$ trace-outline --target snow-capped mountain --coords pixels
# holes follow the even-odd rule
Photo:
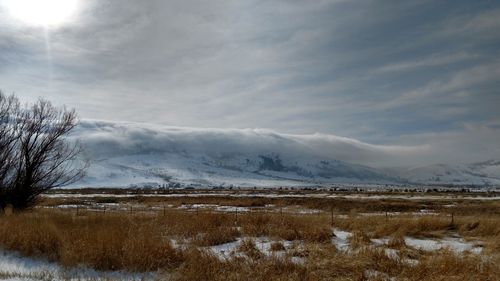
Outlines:
[[[403,171],[399,173],[400,177],[407,179],[411,182],[437,185],[442,184],[465,185],[500,185],[500,161],[490,160],[488,161],[470,164],[452,165],[438,164],[414,168]]]
[[[119,123],[99,121],[82,121],[71,137],[84,145],[84,155],[91,163],[86,176],[73,186],[100,187],[163,186],[191,186],[195,187],[226,186],[239,186],[244,187],[325,185],[335,183],[390,184],[407,183],[442,184],[464,184],[491,185],[500,184],[500,162],[493,161],[467,165],[435,165],[403,170],[371,168],[371,164],[379,161],[398,162],[405,157],[411,157],[411,148],[379,146],[367,144],[355,140],[329,135],[300,135],[282,134],[267,130],[249,129],[242,130],[230,129],[196,129],[133,123]]]
[[[367,166],[348,163],[337,159],[331,155],[332,151],[323,151],[324,143],[320,145],[316,144],[318,140],[307,136],[287,135],[265,130],[241,130],[199,129],[156,126],[144,124],[91,121],[83,121],[72,137],[84,144],[85,156],[91,163],[86,176],[76,186],[112,187],[145,186],[288,186],[320,185],[331,183],[393,183],[399,180]],[[338,155],[342,155],[349,151],[357,151],[366,150],[361,143],[352,143],[347,139],[316,136],[330,142],[331,150],[344,150]]]

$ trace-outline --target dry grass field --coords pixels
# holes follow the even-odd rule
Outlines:
[[[410,199],[387,197],[366,198],[313,196],[294,197],[280,196],[234,196],[212,194],[204,196],[112,196],[87,194],[86,196],[70,195],[45,197],[38,207],[28,212],[17,214],[6,213],[0,216],[0,246],[4,251],[15,252],[22,256],[46,259],[67,268],[82,266],[102,271],[148,272],[153,280],[500,280],[500,200],[486,200],[449,196]],[[12,276],[0,269],[0,278]],[[57,278],[48,274],[40,280],[49,280]]]

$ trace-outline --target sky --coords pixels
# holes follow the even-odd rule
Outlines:
[[[13,10],[13,0],[0,0],[0,89],[7,93],[15,93],[27,102],[41,97],[76,109],[82,119],[141,122],[200,128],[263,128],[290,134],[323,134],[341,136],[376,145],[435,145],[448,148],[450,157],[443,156],[442,162],[476,160],[500,157],[500,1],[476,1],[322,0],[309,1],[287,0],[262,1],[184,0],[75,0],[76,8],[60,22],[48,24],[33,23],[32,19],[47,9],[35,7],[36,0],[23,0],[26,4]],[[48,0],[53,6],[48,11],[60,11],[61,0]],[[457,160],[456,154],[465,151],[468,158]]]

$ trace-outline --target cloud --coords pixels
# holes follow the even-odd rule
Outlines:
[[[95,160],[134,155],[161,155],[167,153],[176,153],[192,155],[205,155],[216,158],[222,158],[233,155],[280,155],[289,159],[316,160],[320,159],[337,160],[374,167],[409,167],[442,163],[467,163],[489,159],[500,159],[500,148],[492,142],[500,137],[500,129],[490,126],[478,126],[474,124],[468,124],[463,131],[405,136],[407,144],[401,145],[375,145],[348,138],[322,134],[286,134],[264,129],[217,129],[162,126],[152,124],[83,120],[72,137],[84,144],[88,157]]]
[[[375,72],[387,72],[404,71],[408,71],[413,70],[417,68],[421,68],[438,66],[452,64],[478,58],[478,55],[469,54],[464,52],[449,54],[435,54],[429,57],[423,58],[417,60],[401,62],[384,66],[376,70]]]
[[[425,148],[421,146],[406,147],[402,146],[387,146],[373,145],[346,138],[330,135],[317,134],[307,135],[284,134],[264,129],[211,129],[180,127],[161,126],[141,123],[118,123],[103,121],[84,120],[73,136],[84,144],[89,157],[96,160],[135,154],[159,154],[169,152],[200,154],[216,157],[223,157],[227,155],[240,154],[259,155],[278,154],[287,158],[316,159],[320,158],[341,160],[353,163],[370,165],[387,160],[392,157],[397,157],[418,152]]]
[[[381,104],[381,109],[385,109],[393,107],[399,107],[403,105],[414,103],[415,104],[422,104],[422,102],[435,102],[444,98],[456,98],[463,94],[467,95],[464,91],[470,90],[483,84],[490,83],[496,83],[500,74],[500,62],[494,61],[458,71],[447,76],[445,75],[431,80],[428,84],[416,89],[404,93],[386,103]]]
[[[27,26],[12,20],[0,4],[0,88],[7,92],[17,92],[26,102],[43,95],[56,103],[76,108],[82,118],[153,123],[186,127],[217,128],[266,128],[294,135],[341,135],[367,143],[398,144],[385,154],[383,147],[367,146],[367,154],[351,156],[356,161],[376,164],[378,158],[391,153],[411,155],[423,163],[423,155],[437,161],[430,146],[433,134],[448,135],[468,141],[477,131],[466,129],[462,124],[473,123],[482,126],[500,118],[498,90],[500,39],[496,34],[500,5],[494,1],[486,2],[455,1],[451,3],[384,1],[232,1],[172,1],[94,0],[81,2],[86,5],[70,24],[45,32],[43,28]],[[408,144],[424,135],[430,138],[426,145],[408,148]],[[478,143],[478,147],[492,147],[497,142],[487,137],[488,143]],[[347,160],[350,149],[332,149],[337,155],[344,154]],[[314,142],[331,144],[323,137]],[[481,150],[473,158],[486,156]]]

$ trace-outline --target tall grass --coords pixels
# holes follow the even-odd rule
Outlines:
[[[436,215],[417,217],[403,214],[390,216],[365,216],[354,210],[347,216],[331,216],[330,212],[308,215],[302,215],[276,212],[272,213],[257,212],[241,213],[192,212],[170,209],[147,213],[111,212],[71,212],[52,209],[37,209],[31,212],[0,216],[0,248],[16,251],[23,255],[44,257],[66,266],[86,265],[99,270],[162,271],[166,280],[387,280],[394,276],[398,280],[497,280],[500,275],[500,217],[495,214],[496,210],[482,209],[484,214],[476,214],[480,208],[471,204],[471,211],[463,210],[468,215],[455,215],[452,222],[448,211]],[[483,240],[485,248],[483,256],[467,255],[458,255],[451,252],[427,253],[407,248],[404,242],[404,236],[439,237],[457,232],[466,238]],[[281,256],[267,256],[257,249],[254,241],[247,237],[266,236],[275,241],[284,240],[295,241],[291,249]],[[248,258],[237,256],[231,259],[222,259],[208,251],[206,247],[234,241],[238,238],[244,238],[238,250]],[[333,222],[333,227],[348,230],[353,233],[350,240],[353,251],[348,253],[339,251],[331,243]],[[399,251],[399,258],[389,257],[383,248],[368,247],[371,238],[389,237],[389,247]],[[271,248],[275,251],[283,251],[283,245],[276,241]],[[172,240],[185,242],[184,247],[174,247]],[[282,198],[280,204],[297,204],[296,198],[289,202]],[[418,260],[418,263],[409,263],[407,259]],[[245,204],[251,204],[250,200],[245,199]]]
[[[7,216],[3,216],[0,220],[0,247],[9,250],[16,251],[23,255],[44,257],[67,266],[74,266],[82,264],[101,270],[114,270],[125,269],[135,271],[148,271],[160,268],[171,268],[179,264],[183,259],[181,252],[173,248],[162,227],[158,226],[154,220],[142,217],[129,217],[125,215],[94,215],[82,217],[78,217],[55,211],[45,211]]]

